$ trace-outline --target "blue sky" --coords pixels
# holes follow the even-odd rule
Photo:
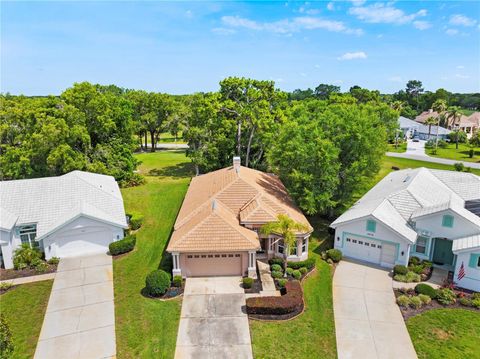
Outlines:
[[[16,94],[37,95],[58,94],[73,83],[83,81],[178,94],[216,90],[221,79],[228,76],[242,76],[274,80],[279,88],[286,90],[314,87],[320,83],[339,84],[344,91],[354,84],[391,93],[403,88],[408,79],[420,79],[428,91],[442,87],[455,92],[480,92],[480,2],[425,1],[367,2],[363,1],[299,2],[78,2],[7,2],[1,1],[1,91]]]

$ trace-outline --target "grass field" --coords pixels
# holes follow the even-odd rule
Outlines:
[[[20,285],[12,289],[0,296],[0,312],[6,319],[12,335],[14,347],[14,351],[12,359],[29,358],[33,358],[38,339],[43,322],[44,314],[46,310],[53,281],[49,280],[45,281]],[[3,358],[2,352],[0,357]]]
[[[456,145],[453,143],[448,145],[448,147],[444,148],[437,147],[437,154],[433,154],[431,149],[426,149],[426,153],[430,156],[434,157],[450,159],[454,160],[472,162],[476,162],[476,163],[480,162],[480,148],[474,148],[474,155],[471,159],[469,156],[469,152],[472,148],[467,144],[459,143],[459,150],[456,149]]]
[[[419,359],[441,359],[445,358],[454,359],[461,359],[465,358],[476,359],[480,358],[480,313],[462,309],[434,309],[413,317],[407,321],[407,327]]]
[[[407,143],[406,142],[402,142],[397,145],[397,148],[395,148],[395,144],[390,144],[386,145],[388,146],[387,151],[391,152],[402,153],[406,152],[407,147]]]
[[[132,188],[122,189],[126,210],[133,210],[145,214],[144,225],[137,234],[137,244],[134,252],[114,261],[114,277],[117,354],[117,358],[173,358],[174,354],[179,320],[181,299],[165,302],[145,298],[141,294],[147,274],[161,266],[169,271],[169,266],[164,251],[177,214],[187,189],[191,173],[190,162],[183,152],[164,151],[151,154],[142,154],[137,157],[143,162],[139,168],[140,172],[146,176],[146,184]]]
[[[250,320],[253,352],[255,358],[325,358],[336,358],[336,346],[332,296],[332,276],[331,267],[320,258],[321,251],[331,247],[331,236],[327,233],[329,222],[325,220],[309,218],[311,223],[316,229],[309,242],[309,256],[316,258],[317,272],[306,279],[303,284],[305,302],[306,306],[304,313],[296,319],[284,322],[263,322]]]

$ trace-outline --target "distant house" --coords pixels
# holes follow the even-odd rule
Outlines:
[[[289,261],[298,261],[308,259],[308,240],[313,229],[303,214],[293,202],[283,184],[277,176],[241,166],[239,157],[234,157],[232,166],[198,176],[193,178],[177,218],[167,249],[173,256],[173,274],[185,277],[227,275],[241,275],[256,276],[256,258],[271,258],[277,256],[282,257],[285,250],[283,239],[280,235],[273,234],[266,236],[259,234],[260,227],[266,223],[276,221],[279,214],[287,215],[295,221],[304,224],[309,230],[296,233],[296,243],[288,258]]]
[[[454,125],[449,124],[448,129],[453,130],[457,128],[461,131],[465,132],[467,134],[467,138],[471,138],[474,133],[479,130],[480,126],[480,112],[476,112],[469,116],[461,115],[460,119],[456,121]],[[439,114],[431,109],[427,111],[425,111],[416,117],[414,121],[424,124],[429,117],[438,118]]]
[[[52,257],[68,257],[108,251],[109,244],[122,238],[127,225],[122,196],[114,177],[79,171],[74,171],[62,176],[20,180],[4,181],[0,182],[0,226],[1,264],[7,269],[13,267],[13,252],[23,243],[39,248],[45,255],[46,260]]]
[[[432,261],[434,265],[453,272],[453,280],[460,287],[480,291],[480,177],[469,173],[418,168],[401,170],[390,173],[350,208],[332,223],[331,227],[335,229],[335,237],[334,246],[342,251],[345,256],[392,268],[395,264],[407,265],[411,256]]]
[[[416,136],[423,140],[436,139],[438,134],[438,139],[446,139],[448,135],[451,131],[443,127],[434,125],[430,126],[411,120],[400,115],[399,120],[399,126],[403,133],[406,138],[412,138]]]

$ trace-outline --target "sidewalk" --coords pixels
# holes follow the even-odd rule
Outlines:
[[[56,275],[56,272],[52,273],[38,275],[26,277],[11,279],[0,281],[0,283],[10,283],[13,285],[17,285],[36,282],[47,280],[54,279]]]

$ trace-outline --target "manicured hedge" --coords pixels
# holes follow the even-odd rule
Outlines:
[[[429,285],[424,283],[420,283],[415,286],[415,291],[417,294],[421,294],[426,295],[433,299],[435,298],[437,293],[435,289]]]
[[[247,314],[270,315],[281,315],[293,313],[301,311],[303,308],[303,293],[301,285],[298,281],[290,281],[285,284],[286,294],[278,297],[260,297],[248,298],[246,301]]]
[[[283,266],[283,259],[279,258],[273,258],[269,260],[270,267],[271,266],[275,264],[280,265],[282,268]]]
[[[141,227],[143,223],[144,217],[142,214],[135,212],[133,212],[128,214],[129,220],[129,225],[132,230],[136,230],[140,228]]]
[[[162,270],[155,270],[149,274],[146,278],[146,290],[149,295],[154,297],[163,295],[167,290],[170,286],[170,275],[166,272]]]
[[[302,267],[307,267],[305,268],[311,269],[315,267],[315,258],[308,258],[308,259],[304,261],[292,262],[287,262],[288,267],[295,269],[293,270],[299,269]]]
[[[343,256],[341,251],[337,249],[328,249],[326,253],[328,257],[329,258],[334,262],[339,262],[342,258]]]
[[[243,287],[246,289],[250,289],[252,287],[254,280],[254,279],[249,277],[245,277],[242,279],[243,285]]]
[[[114,242],[110,243],[109,247],[109,251],[111,255],[117,255],[129,252],[130,251],[135,247],[136,241],[136,236],[134,235],[129,235],[124,238],[124,239]]]
[[[402,265],[395,265],[393,270],[394,274],[406,275],[408,272],[408,268],[406,266]]]

